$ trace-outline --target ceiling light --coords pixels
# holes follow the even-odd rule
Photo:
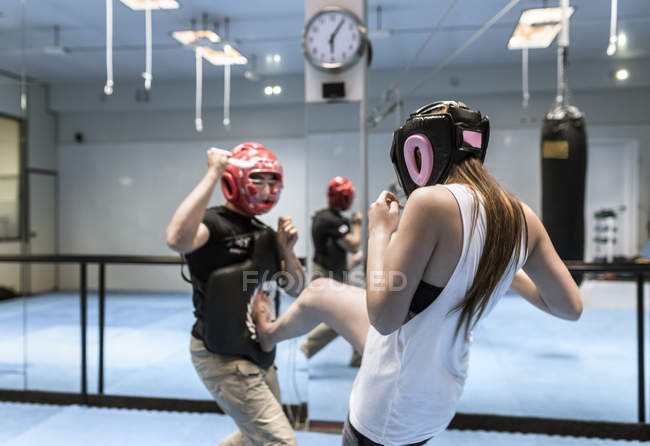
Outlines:
[[[42,48],[42,52],[45,54],[50,55],[63,55],[69,53],[70,50],[68,48],[60,46],[46,46]]]
[[[616,79],[622,81],[628,79],[629,75],[629,74],[628,70],[624,69],[620,69],[616,71],[615,75]]]
[[[279,54],[267,54],[265,59],[267,64],[268,65],[281,63],[281,55]]]
[[[158,9],[176,9],[180,7],[179,3],[175,0],[120,0],[122,3],[133,10],[144,10],[149,9],[153,10]]]
[[[257,70],[257,58],[256,54],[252,54],[249,59],[248,69],[244,72],[244,76],[247,80],[252,81],[260,81],[260,76]]]
[[[272,88],[273,95],[279,95],[282,91],[282,87],[277,85]]]
[[[260,79],[260,75],[253,69],[249,69],[244,72],[244,76],[247,80],[252,81],[259,81]]]
[[[185,31],[176,31],[172,33],[172,37],[184,45],[191,45],[201,43],[217,43],[221,41],[221,39],[219,35],[213,31],[209,30],[203,30],[197,31],[187,30]]]
[[[248,62],[247,58],[240,53],[230,45],[224,45],[223,51],[218,51],[206,46],[199,47],[201,50],[203,58],[214,65],[242,65]]]
[[[266,86],[264,89],[264,94],[268,96],[272,95],[273,93],[273,87],[271,86]]]
[[[371,29],[369,30],[368,31],[368,38],[373,39],[384,39],[388,38],[392,35],[392,31],[387,29]]]
[[[561,29],[562,8],[547,8],[531,9],[523,11],[519,21],[508,43],[508,49],[514,50],[528,48],[545,48],[549,46]],[[573,13],[575,8],[569,7],[569,18]]]
[[[627,44],[627,37],[625,33],[620,33],[617,38],[617,42],[618,46],[623,47],[625,47]]]
[[[49,55],[63,55],[69,53],[69,48],[63,47],[60,43],[60,29],[59,25],[54,25],[54,46],[46,46],[42,48],[42,53]]]
[[[129,177],[120,177],[118,180],[119,184],[125,187],[131,186],[133,183],[133,178]]]

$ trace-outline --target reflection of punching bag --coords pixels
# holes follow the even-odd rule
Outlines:
[[[558,253],[563,260],[583,260],[584,250],[584,204],[587,155],[586,127],[583,117],[575,107],[559,107],[545,117],[542,128],[542,216],[543,222]],[[580,274],[573,274],[579,284],[582,278]]]

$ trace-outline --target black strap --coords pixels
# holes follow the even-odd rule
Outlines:
[[[356,438],[358,442],[358,446],[384,446],[380,444],[373,441],[369,439],[359,432],[356,429],[348,420],[349,425],[352,432]]]
[[[186,276],[184,270],[184,266],[185,266],[187,262],[184,254],[180,254],[181,260],[182,260],[180,274],[181,272],[181,276],[184,281],[191,284],[193,283],[191,279]]]
[[[427,283],[421,280],[414,294],[408,311],[417,314],[423,311],[431,305],[444,289]]]
[[[348,424],[356,438],[358,442],[358,446],[384,446],[381,444],[373,441],[369,439],[359,432],[356,429],[348,419]],[[404,446],[421,446],[425,444],[429,439],[423,441],[406,445]]]

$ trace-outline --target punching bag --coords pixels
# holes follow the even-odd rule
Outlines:
[[[542,216],[543,222],[556,249],[562,260],[584,260],[584,206],[587,154],[586,126],[582,114],[574,107],[559,106],[545,117],[542,128]],[[572,274],[579,285],[582,278],[582,274]]]
[[[557,95],[554,107],[545,117],[542,128],[542,220],[555,247],[562,260],[584,260],[584,204],[587,157],[587,144],[585,123],[582,113],[575,107],[568,104],[567,58],[569,43],[569,0],[560,0],[561,12],[561,30],[558,40],[558,60]],[[571,273],[574,279],[579,286],[583,278],[581,273]]]

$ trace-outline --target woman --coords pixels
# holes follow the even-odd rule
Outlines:
[[[503,190],[482,166],[489,136],[488,118],[458,102],[435,102],[416,111],[394,135],[391,156],[399,180],[408,197],[400,222],[399,204],[393,194],[383,192],[369,210],[367,282],[366,291],[324,279],[313,282],[281,318],[269,322],[265,296],[259,294],[253,306],[261,347],[268,350],[281,340],[303,334],[323,320],[363,352],[363,361],[350,397],[350,410],[343,434],[343,445],[398,445],[421,444],[443,431],[452,419],[467,376],[471,330],[486,316],[509,287],[540,309],[560,318],[577,320],[583,310],[579,290],[554,248],[541,222],[531,209]]]

